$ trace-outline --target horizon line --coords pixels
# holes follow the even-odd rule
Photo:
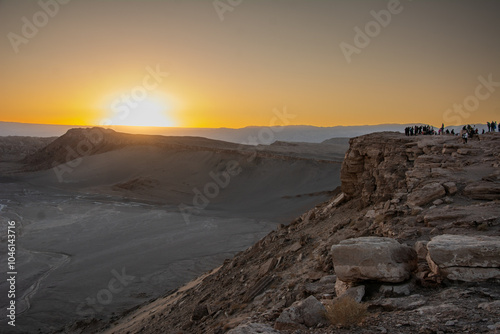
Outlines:
[[[239,130],[249,128],[267,128],[272,127],[267,125],[250,125],[238,128],[226,127],[198,127],[190,126],[192,127],[172,126],[145,126],[123,125],[101,125],[67,124],[41,123],[18,122],[10,121],[0,121],[0,123],[11,123],[27,125],[53,126],[70,127],[83,127],[90,128],[94,127],[107,128],[112,128],[116,127],[121,128],[133,128],[172,129],[220,129]],[[399,125],[403,126],[416,125],[418,126],[423,125],[430,125],[440,129],[440,127],[425,123],[419,122],[413,123],[387,123],[355,125],[341,125],[321,126],[304,124],[292,125],[283,125],[273,126],[278,128],[295,127],[306,127],[323,128],[346,127],[358,127],[381,126],[395,126]],[[457,125],[450,125],[444,127],[455,127],[464,126],[468,124],[461,124]],[[486,125],[486,123],[475,123],[472,125]]]

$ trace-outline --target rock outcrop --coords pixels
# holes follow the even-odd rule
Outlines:
[[[432,239],[427,245],[428,253],[427,257],[429,264],[433,272],[451,280],[457,280],[471,282],[483,281],[490,279],[500,279],[500,237],[476,236],[452,235],[440,235]]]
[[[452,196],[461,193],[473,199],[490,200],[500,199],[500,186],[498,164],[500,139],[496,134],[481,137],[481,141],[471,141],[466,145],[460,143],[460,139],[454,136],[434,136],[406,137],[396,133],[377,133],[351,139],[350,148],[346,154],[341,174],[342,190],[349,199],[358,198],[363,207],[394,198],[395,193],[408,194],[408,204],[416,206],[426,205],[446,194]],[[464,184],[459,190],[456,184]],[[478,166],[482,167],[478,174]]]
[[[354,138],[350,140],[350,147],[345,157],[341,172],[342,190],[348,198],[354,198],[359,197],[364,206],[391,198],[397,189],[404,185],[405,174],[406,170],[412,166],[415,155],[421,152],[416,146],[412,139],[402,136],[398,133],[380,133],[370,135],[370,145],[367,146],[366,136]]]

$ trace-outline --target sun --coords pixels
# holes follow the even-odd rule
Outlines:
[[[169,117],[167,113],[169,109],[165,101],[157,97],[148,97],[138,101],[121,101],[113,103],[111,107],[110,117],[101,123],[108,125],[133,126],[150,127],[169,127],[174,126],[174,122]]]

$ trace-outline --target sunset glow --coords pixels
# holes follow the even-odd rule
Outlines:
[[[170,127],[176,125],[168,115],[168,107],[164,102],[157,98],[146,98],[142,101],[129,101],[131,104],[127,104],[118,100],[113,103],[107,117],[96,123],[104,125],[117,125],[130,126],[153,127]]]

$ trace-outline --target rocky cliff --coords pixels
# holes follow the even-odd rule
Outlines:
[[[500,327],[500,262],[500,134],[487,134],[464,145],[460,138],[452,136],[431,136],[409,137],[396,133],[377,133],[352,139],[342,167],[342,191],[329,201],[319,205],[287,225],[281,225],[256,244],[195,281],[144,306],[114,319],[112,324],[103,324],[95,320],[77,324],[65,330],[89,332],[97,330],[108,333],[329,333],[495,333]],[[337,305],[347,305],[347,296],[368,312],[352,325],[327,317]]]
[[[401,199],[407,193],[410,197],[409,204],[425,204],[446,194],[454,196],[457,192],[454,187],[450,190],[451,184],[460,185],[460,194],[465,194],[472,198],[500,199],[498,181],[499,175],[498,156],[500,144],[498,136],[493,135],[481,136],[479,141],[470,141],[468,145],[464,145],[456,136],[438,136],[406,137],[396,133],[379,133],[352,139],[341,173],[342,191],[350,198],[360,198],[363,207],[369,205],[396,198]],[[443,187],[437,187],[437,182]],[[425,197],[428,192],[429,196]]]

